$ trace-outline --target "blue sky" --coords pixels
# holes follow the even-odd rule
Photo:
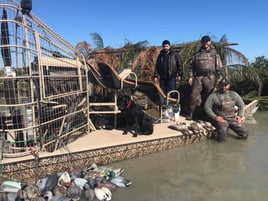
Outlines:
[[[247,1],[241,0],[226,0],[222,1],[216,0],[187,0],[183,1],[177,0],[104,0],[33,0],[33,6],[32,12],[57,33],[74,46],[81,41],[86,41],[91,44],[94,44],[89,33],[98,33],[103,39],[105,46],[111,46],[115,48],[121,47],[128,41],[135,43],[141,41],[147,40],[150,45],[161,45],[162,40],[167,39],[174,43],[182,43],[189,42],[200,39],[202,35],[210,35],[213,40],[218,41],[223,35],[227,36],[229,42],[237,42],[239,45],[231,47],[241,52],[248,58],[250,62],[254,61],[255,57],[262,56],[268,57],[268,1],[264,0]]]

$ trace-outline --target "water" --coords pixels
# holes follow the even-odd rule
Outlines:
[[[251,133],[247,141],[243,140],[239,140],[229,137],[227,138],[226,143],[220,143],[210,140],[173,149],[129,160],[114,163],[110,165],[116,167],[121,167],[125,169],[124,176],[132,180],[133,184],[129,187],[125,188],[118,188],[112,195],[112,200],[119,201],[196,201],[204,200],[209,201],[260,201],[267,200],[268,194],[268,126],[266,122],[268,112],[255,114],[258,125],[248,125]]]

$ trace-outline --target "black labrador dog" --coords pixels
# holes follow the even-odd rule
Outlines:
[[[138,134],[143,134],[148,135],[153,133],[153,125],[151,121],[147,118],[146,120],[143,109],[133,101],[130,96],[126,95],[120,95],[117,100],[117,105],[119,110],[121,110],[123,116],[125,121],[126,121],[126,125],[123,132],[124,135],[128,133],[131,129],[131,125],[135,124],[135,127],[133,137],[137,137]]]

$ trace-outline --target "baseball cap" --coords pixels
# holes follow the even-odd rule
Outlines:
[[[225,78],[224,78],[220,80],[219,85],[224,85],[225,86],[229,85],[229,81]]]
[[[202,43],[208,43],[206,42],[211,41],[210,37],[207,35],[206,35],[202,37],[201,40]]]

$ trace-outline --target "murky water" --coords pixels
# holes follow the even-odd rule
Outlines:
[[[116,167],[121,167],[125,169],[124,176],[132,180],[133,184],[129,187],[125,188],[118,188],[112,195],[112,200],[119,201],[172,201],[176,200],[185,201],[198,201],[202,200],[211,201],[260,201],[267,200],[268,194],[268,126],[266,118],[268,116],[268,112],[264,113],[256,113],[255,117],[258,123],[257,125],[247,125],[250,129],[251,133],[247,141],[234,139],[228,136],[226,143],[221,144],[211,140],[205,141],[197,144],[193,144],[129,160],[118,162],[110,165]]]

